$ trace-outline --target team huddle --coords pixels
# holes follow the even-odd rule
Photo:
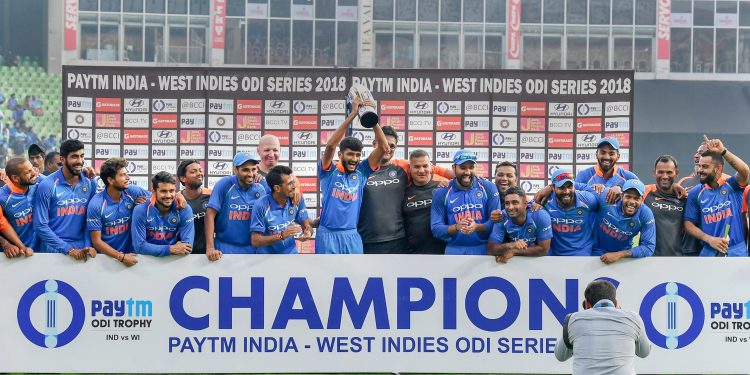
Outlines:
[[[62,253],[82,261],[103,253],[130,267],[138,262],[136,254],[159,256],[204,254],[213,262],[228,254],[295,254],[298,242],[315,238],[316,254],[415,254],[492,255],[499,262],[506,262],[514,256],[598,256],[607,264],[629,257],[664,256],[748,256],[747,231],[748,165],[726,148],[720,140],[705,138],[696,152],[694,172],[678,182],[678,162],[670,155],[659,156],[654,165],[655,184],[645,185],[638,176],[618,166],[619,144],[615,138],[602,138],[597,147],[597,165],[573,175],[571,171],[556,170],[549,185],[532,197],[518,186],[518,169],[511,161],[497,164],[493,182],[475,175],[476,155],[464,149],[455,153],[451,169],[433,165],[427,152],[415,149],[406,161],[394,158],[399,136],[392,127],[375,125],[373,147],[366,160],[361,160],[364,146],[357,138],[345,136],[361,105],[375,104],[354,100],[351,113],[328,140],[317,168],[323,206],[316,220],[310,220],[297,180],[291,168],[278,164],[280,143],[272,134],[261,137],[257,159],[240,152],[233,159],[234,174],[220,179],[211,190],[204,188],[202,164],[195,160],[182,160],[175,175],[161,171],[152,178],[149,191],[130,183],[125,158],[111,158],[102,164],[98,174],[85,166],[84,143],[67,139],[60,147],[60,169],[46,176],[39,175],[37,166],[22,157],[7,162],[5,184],[0,190],[0,243],[7,257],[30,256],[35,252]],[[737,171],[733,177],[723,173],[725,160]]]

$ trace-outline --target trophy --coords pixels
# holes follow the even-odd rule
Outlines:
[[[379,117],[376,112],[376,109],[370,106],[363,105],[359,107],[358,114],[361,125],[366,128],[372,128],[379,123]],[[371,92],[364,86],[360,84],[354,84],[350,89],[348,95],[349,102],[355,99],[358,99],[362,101],[374,101]]]

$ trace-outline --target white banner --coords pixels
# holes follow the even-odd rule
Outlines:
[[[618,298],[624,308],[640,312],[653,345],[650,357],[635,360],[638,373],[740,373],[750,368],[747,352],[750,326],[747,294],[750,259],[702,258],[659,258],[625,261],[607,267],[596,258],[514,258],[507,264],[498,264],[489,256],[226,256],[211,265],[203,255],[162,259],[139,256],[139,263],[130,269],[103,255],[84,263],[59,255],[38,254],[29,259],[0,260],[0,285],[6,286],[0,294],[1,331],[0,372],[194,372],[381,372],[466,373],[571,373],[571,362],[561,363],[554,358],[554,346],[561,334],[560,321],[567,312],[579,310],[587,282],[605,276],[619,284]]]

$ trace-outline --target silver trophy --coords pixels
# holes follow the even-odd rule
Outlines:
[[[379,117],[374,107],[362,105],[359,108],[358,112],[360,123],[364,128],[372,128],[379,123]],[[367,89],[364,85],[358,84],[354,84],[349,91],[348,97],[350,101],[357,99],[363,102],[368,101],[375,101],[369,89]]]

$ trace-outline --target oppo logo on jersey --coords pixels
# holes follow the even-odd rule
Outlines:
[[[707,213],[712,213],[717,212],[721,210],[726,207],[731,205],[731,201],[727,200],[728,201],[725,201],[720,204],[714,206],[708,207],[702,209],[702,212]]]
[[[397,184],[401,181],[397,177],[396,179],[373,181],[368,180],[366,184],[368,185],[366,186],[385,186],[393,184]]]
[[[147,227],[147,236],[146,234],[147,239],[150,239],[158,241],[163,240],[170,240],[175,237],[176,228],[170,228],[162,226],[156,227]],[[164,233],[165,230],[169,232]]]
[[[78,204],[82,203],[84,204],[88,202],[87,198],[72,198],[64,200],[58,201],[58,206],[66,206],[74,204]]]
[[[555,232],[562,233],[573,233],[581,231],[584,220],[582,219],[577,219],[561,218],[551,217],[552,228]]]
[[[684,211],[684,208],[679,206],[662,203],[660,203],[656,201],[655,201],[651,203],[651,206],[657,209],[664,211]]]
[[[28,207],[22,211],[15,213],[14,216],[15,225],[16,227],[20,227],[31,223],[33,218],[32,211],[32,207]]]
[[[15,217],[13,218],[18,218],[23,217],[27,215],[32,212],[32,208],[30,206],[22,211],[18,212],[13,215]]]
[[[452,212],[454,213],[454,219],[456,223],[458,223],[467,218],[468,218],[474,221],[483,221],[483,215],[481,209],[483,208],[483,204],[479,203],[466,203],[452,208]]]
[[[481,209],[483,208],[483,204],[479,203],[478,204],[470,203],[466,203],[459,206],[454,207],[452,208],[452,212],[456,213],[472,209]]]
[[[270,226],[269,225],[268,230],[274,233],[278,233],[281,232],[287,228],[295,222],[292,220],[290,220],[286,222],[281,224]]]
[[[410,202],[408,202],[406,206],[412,208],[417,208],[422,207],[431,206],[432,202],[432,199],[427,199],[423,200]]]
[[[626,241],[630,239],[634,232],[622,230],[612,223],[605,218],[603,218],[600,226],[603,232],[615,239],[619,241]]]
[[[228,219],[230,220],[245,221],[250,219],[251,212],[252,206],[247,204],[230,204],[230,208],[229,215]]]
[[[733,216],[731,205],[731,201],[726,201],[722,203],[711,207],[702,208],[704,224],[716,223]]]
[[[72,215],[86,215],[86,204],[88,200],[87,198],[70,198],[62,201],[58,201],[58,206],[56,212],[56,216],[60,217]]]
[[[333,198],[337,198],[344,201],[355,201],[358,199],[358,195],[357,191],[359,186],[358,184],[354,186],[347,186],[342,183],[337,181],[334,186],[336,186],[332,190],[331,195]]]

